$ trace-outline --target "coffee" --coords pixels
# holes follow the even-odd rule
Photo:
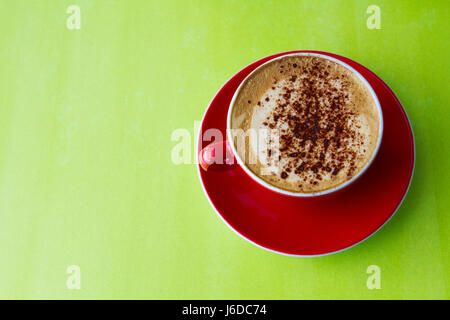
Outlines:
[[[236,96],[231,114],[230,128],[232,132],[233,142],[239,156],[251,171],[266,182],[277,188],[297,193],[315,193],[335,188],[357,175],[367,165],[376,149],[380,132],[380,116],[375,99],[365,82],[353,71],[338,63],[320,56],[308,55],[290,55],[264,65],[252,74],[241,86]]]

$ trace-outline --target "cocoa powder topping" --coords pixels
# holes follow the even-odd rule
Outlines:
[[[286,179],[291,170],[300,175],[307,177],[309,183],[315,185],[327,175],[336,175],[345,168],[347,174],[351,175],[356,170],[355,161],[357,154],[354,150],[354,146],[350,146],[346,141],[356,141],[360,146],[363,138],[351,125],[355,115],[351,109],[346,107],[349,99],[348,92],[349,82],[338,77],[331,75],[327,66],[319,59],[314,60],[311,66],[297,68],[297,64],[289,65],[284,69],[282,65],[278,71],[286,73],[285,80],[277,87],[278,97],[275,97],[275,106],[271,114],[264,123],[268,128],[280,128],[280,158],[289,159],[282,169],[281,178]],[[272,150],[268,150],[268,155],[272,154]],[[264,101],[270,101],[267,96]]]

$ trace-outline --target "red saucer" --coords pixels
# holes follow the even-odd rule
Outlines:
[[[414,138],[408,118],[398,99],[386,84],[372,72],[358,63],[344,57],[324,52],[314,51],[292,51],[266,57],[246,67],[236,74],[221,88],[212,101],[204,116],[200,133],[210,128],[220,129],[225,137],[227,113],[230,101],[236,89],[246,76],[259,65],[273,58],[287,53],[302,52],[316,52],[339,59],[353,67],[365,77],[377,94],[383,111],[384,121],[383,139],[377,157],[371,166],[361,178],[337,194],[332,194],[324,198],[302,198],[283,195],[269,190],[255,183],[238,165],[229,170],[215,171],[202,171],[198,165],[201,182],[207,196],[217,213],[230,228],[250,242],[265,249],[282,254],[301,256],[311,256],[329,254],[350,248],[371,236],[389,220],[400,205],[408,189],[412,177],[414,165]],[[199,135],[198,152],[210,142],[203,144]]]

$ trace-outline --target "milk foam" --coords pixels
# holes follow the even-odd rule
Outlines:
[[[364,82],[352,71],[333,61],[315,56],[287,56],[269,63],[257,70],[242,85],[236,96],[230,116],[232,129],[239,129],[243,133],[251,131],[251,135],[236,133],[233,139],[238,154],[248,168],[263,180],[278,188],[295,192],[314,193],[337,187],[358,174],[371,158],[376,149],[381,119],[374,98]]]
[[[288,166],[291,161],[290,157],[282,157],[278,160],[276,156],[280,147],[279,140],[281,133],[289,127],[286,123],[277,123],[276,127],[267,134],[268,127],[264,124],[274,116],[275,107],[280,103],[292,103],[298,98],[294,93],[288,101],[282,96],[283,87],[290,86],[296,88],[300,88],[301,84],[299,80],[295,81],[293,84],[285,79],[280,81],[271,88],[266,91],[259,101],[259,105],[255,106],[252,114],[250,127],[258,133],[257,135],[250,135],[250,147],[253,153],[256,154],[259,161],[267,169],[265,174],[271,174],[281,178],[281,174],[284,168]],[[364,115],[358,114],[348,120],[348,128],[357,131],[360,136],[359,143],[352,139],[344,139],[345,144],[358,154],[362,154],[369,148],[370,138],[370,128],[367,120]],[[309,181],[315,174],[311,172],[303,172],[300,174],[293,172],[284,180],[291,183],[300,182],[305,178]],[[328,82],[337,89],[341,89],[341,81],[337,80]],[[324,180],[331,179],[332,172],[321,174]],[[331,160],[329,154],[325,154],[324,162]],[[267,149],[273,151],[270,158]],[[324,103],[330,103],[325,98]],[[308,149],[310,142],[304,148]],[[347,168],[349,163],[343,164]],[[323,87],[323,84],[319,84],[318,87]],[[351,91],[347,94],[351,97]]]

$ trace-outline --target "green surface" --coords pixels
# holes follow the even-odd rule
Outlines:
[[[449,156],[449,15],[450,2],[444,1],[215,1],[1,0],[0,6],[0,204],[0,298],[282,298],[286,299],[337,298],[400,298],[450,299],[449,248]],[[334,52],[358,61],[378,74],[395,91],[409,115],[415,135],[417,159],[414,178],[409,193],[399,211],[385,227],[364,243],[344,252],[320,258],[293,258],[270,253],[253,246],[236,235],[217,217],[202,191],[195,165],[175,165],[171,162],[172,132],[179,127],[193,132],[194,121],[200,120],[210,100],[226,80],[247,64],[270,54],[293,49],[313,49]],[[81,30],[68,30],[66,7],[75,3],[81,8]],[[372,4],[381,7],[381,30],[368,30],[366,8]],[[70,264],[81,267],[81,290],[68,290],[66,269]],[[378,265],[381,269],[381,290],[369,290],[366,286],[368,265]]]

